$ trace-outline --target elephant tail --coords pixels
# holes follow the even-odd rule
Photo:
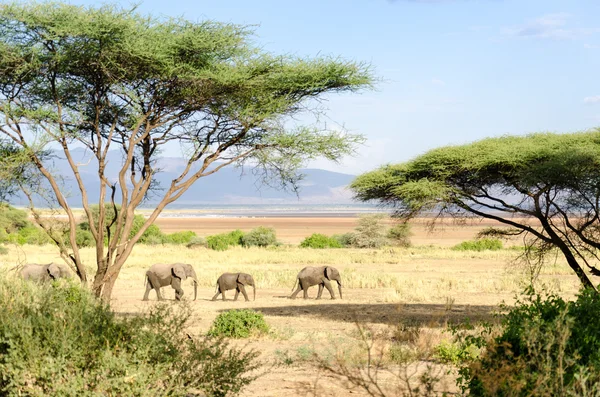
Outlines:
[[[299,283],[299,279],[297,277],[291,291],[294,292],[295,288],[296,288],[296,284]]]

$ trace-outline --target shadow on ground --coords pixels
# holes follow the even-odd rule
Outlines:
[[[259,311],[268,316],[321,318],[325,320],[348,322],[392,324],[404,323],[417,324],[431,327],[444,326],[448,323],[455,323],[464,322],[468,319],[473,323],[484,321],[493,322],[498,322],[499,318],[493,315],[498,311],[498,306],[482,305],[453,305],[449,307],[443,304],[395,304],[391,303],[373,304],[324,303],[303,306],[257,307],[253,309]]]

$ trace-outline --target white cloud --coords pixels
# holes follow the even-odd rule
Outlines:
[[[436,85],[445,86],[446,84],[443,80],[435,78],[434,77],[431,81],[432,84]]]
[[[600,103],[600,95],[595,95],[597,96],[589,96],[584,98],[583,102],[586,104],[593,104]]]
[[[587,28],[573,27],[569,26],[569,22],[573,17],[567,13],[555,13],[553,14],[547,14],[532,20],[523,25],[512,27],[505,29],[505,34],[516,37],[523,37],[547,39],[573,39],[591,34],[600,31],[598,28]]]

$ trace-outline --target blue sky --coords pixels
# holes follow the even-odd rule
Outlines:
[[[596,0],[308,0],[301,1],[245,0],[194,1],[190,0],[146,1],[139,5],[139,11],[155,15],[180,16],[193,20],[211,19],[226,22],[256,25],[256,43],[268,51],[303,56],[332,55],[370,63],[381,80],[373,92],[329,97],[327,117],[331,126],[342,125],[349,131],[364,134],[368,141],[355,158],[346,159],[339,165],[318,161],[311,166],[355,174],[370,170],[382,164],[406,161],[432,148],[506,134],[523,134],[540,131],[570,132],[600,126],[600,2]],[[72,1],[79,4],[100,4],[96,2]]]

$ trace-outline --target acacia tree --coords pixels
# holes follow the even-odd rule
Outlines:
[[[197,180],[230,165],[251,164],[262,171],[264,180],[278,180],[285,187],[294,186],[299,177],[297,171],[307,160],[320,157],[336,160],[354,150],[354,145],[362,140],[360,136],[319,129],[311,126],[289,127],[291,118],[303,112],[320,109],[318,100],[328,93],[356,91],[370,86],[373,80],[368,65],[329,58],[303,59],[267,54],[251,44],[251,30],[243,26],[206,21],[198,23],[180,19],[157,19],[113,6],[88,8],[58,3],[29,4],[5,4],[0,6],[0,132],[25,151],[48,183],[60,207],[67,213],[70,232],[68,243],[46,226],[47,231],[60,249],[61,254],[85,283],[88,277],[76,244],[76,218],[64,197],[57,177],[32,148],[58,147],[68,162],[82,197],[82,205],[96,243],[97,270],[92,284],[97,296],[109,299],[119,272],[137,241],[167,205],[175,201]],[[143,226],[131,237],[134,212],[152,187],[158,170],[155,161],[161,148],[174,142],[182,147],[187,161],[183,172],[162,190],[160,201]],[[71,154],[72,148],[84,146],[96,160],[99,189],[98,217],[93,217],[87,192],[80,175],[80,166]],[[117,181],[109,181],[105,173],[108,151],[117,148],[123,153]],[[114,205],[114,217],[105,222],[105,202]],[[42,228],[45,223],[36,216]]]
[[[489,230],[488,234],[507,235],[523,235],[529,254],[535,254],[540,261],[552,250],[558,249],[585,287],[595,288],[584,269],[588,269],[593,275],[600,275],[598,268],[600,241],[600,129],[570,134],[539,133],[520,137],[510,136],[486,139],[468,145],[444,147],[430,151],[406,163],[386,166],[358,177],[351,186],[359,200],[375,200],[395,208],[396,215],[407,219],[426,212],[435,211],[439,216],[480,217],[494,220],[509,227]]]

